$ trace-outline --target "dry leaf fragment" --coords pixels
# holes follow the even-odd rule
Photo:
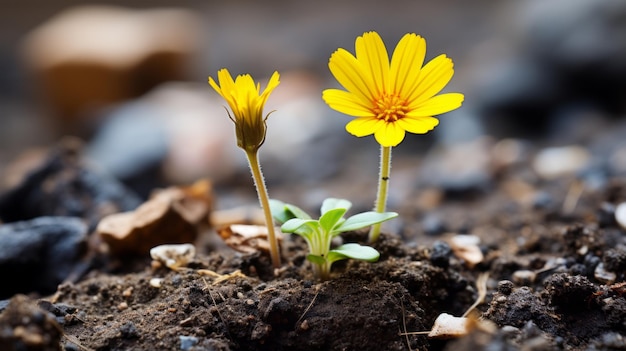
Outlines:
[[[483,261],[484,256],[479,246],[480,238],[474,235],[456,235],[449,240],[450,245],[455,255],[460,258],[464,260],[469,268],[472,268],[479,263]]]
[[[176,245],[160,245],[155,247],[150,250],[150,255],[153,260],[157,260],[165,264],[169,268],[176,271],[178,268],[186,266],[190,262],[192,261],[195,256],[196,250],[194,245],[190,244],[178,244]]]
[[[258,251],[269,252],[270,246],[267,237],[268,235],[266,226],[253,225],[233,224],[234,225],[225,226],[219,229],[218,228],[218,233],[227,245],[237,251],[244,253],[253,253]],[[276,234],[279,241],[280,242],[283,238],[279,230]]]
[[[127,253],[145,255],[154,247],[163,244],[185,243],[194,242],[198,233],[198,225],[207,222],[212,200],[211,187],[208,181],[202,180],[189,187],[174,187],[158,191],[146,202],[133,211],[115,214],[105,217],[99,222],[96,231],[108,245],[111,253],[116,255]]]

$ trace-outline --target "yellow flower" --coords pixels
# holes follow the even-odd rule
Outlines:
[[[411,33],[404,35],[395,48],[390,62],[386,47],[377,32],[367,32],[356,39],[355,48],[356,56],[341,48],[332,54],[329,61],[330,71],[345,90],[328,89],[323,92],[323,99],[332,108],[342,113],[356,117],[346,125],[346,131],[358,137],[374,134],[378,143],[385,147],[396,146],[404,139],[405,132],[423,134],[433,129],[440,122],[432,116],[453,110],[461,106],[465,96],[459,93],[449,93],[437,95],[451,79],[454,73],[452,60],[443,55],[438,56],[422,67],[426,51],[426,42],[422,37]]]
[[[227,69],[220,69],[217,74],[219,86],[212,77],[209,77],[208,82],[226,101],[232,110],[233,115],[229,115],[230,119],[235,123],[236,129],[237,144],[241,148],[249,152],[256,152],[264,142],[266,134],[266,122],[268,115],[263,117],[263,108],[270,94],[279,84],[279,76],[278,72],[274,72],[269,81],[264,91],[261,93],[260,83],[256,84],[249,74],[239,75],[234,81]]]

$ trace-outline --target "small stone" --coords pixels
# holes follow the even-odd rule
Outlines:
[[[427,337],[436,338],[452,338],[467,335],[468,331],[468,319],[465,317],[456,317],[446,313],[442,313],[437,317],[431,330]]]
[[[128,303],[126,302],[122,302],[117,306],[118,310],[122,311],[127,309],[128,307]]]
[[[574,145],[572,146],[552,147],[541,150],[535,157],[532,164],[536,173],[545,179],[554,179],[558,177],[575,174],[586,168],[590,162],[591,158],[590,152],[584,147]]]
[[[191,336],[179,336],[180,344],[180,349],[184,351],[188,351],[189,350],[199,342],[198,338]]]
[[[447,268],[449,265],[449,260],[452,253],[452,249],[446,242],[442,241],[436,241],[433,245],[430,255],[430,260],[432,264],[438,267]]]
[[[504,295],[510,295],[513,290],[514,286],[513,282],[512,282],[508,280],[501,280],[503,281],[499,281],[497,286],[498,292]]]
[[[130,297],[131,296],[134,289],[133,287],[128,287],[130,288],[125,289],[122,294],[122,296],[126,297]]]
[[[625,202],[618,204],[615,210],[615,219],[622,229],[626,230],[626,202]]]
[[[607,271],[604,266],[604,263],[599,263],[596,267],[594,271],[594,277],[599,281],[605,284],[611,284],[615,281],[617,277],[615,273],[613,272]]]
[[[514,272],[512,276],[513,282],[514,282],[519,285],[528,285],[534,282],[536,278],[536,273],[532,271],[528,270],[519,270]]]
[[[309,323],[307,319],[303,320],[299,327],[300,329],[305,331],[309,329],[310,327]]]
[[[195,246],[191,244],[180,244],[174,245],[162,245],[152,248],[150,252],[152,259],[157,260],[165,264],[169,268],[176,271],[178,268],[186,266],[188,263],[194,259],[196,252]]]
[[[163,278],[151,278],[149,282],[150,286],[157,288],[160,288],[162,285]]]

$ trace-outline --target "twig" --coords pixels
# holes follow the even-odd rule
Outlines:
[[[203,276],[203,278],[202,278],[205,284],[205,286],[214,305],[216,309],[218,316],[222,322],[224,326],[226,333],[230,336],[228,337],[232,339],[231,335],[230,335],[228,326],[225,321],[225,320],[222,316],[220,311],[212,294],[211,289],[207,281],[206,281]]]
[[[574,180],[570,186],[563,203],[562,210],[564,214],[569,214],[573,213],[583,192],[585,187],[583,182],[578,180]]]
[[[62,332],[62,336],[68,340],[68,341],[73,343],[74,344],[79,348],[84,351],[95,351],[92,349],[82,345],[75,337],[69,335],[64,332]]]
[[[404,335],[407,345],[409,351],[412,351],[410,344],[410,341],[407,332],[406,321],[405,308],[403,303],[402,296],[400,299],[401,305],[403,328],[403,332],[400,333],[400,335]]]
[[[316,299],[319,294],[320,290],[320,285],[317,285],[316,288],[316,292],[313,298],[298,320],[296,321],[295,325],[297,325],[303,318],[310,309],[314,303]]]
[[[483,302],[486,296],[487,292],[487,287],[486,287],[489,274],[486,272],[479,275],[476,282],[476,286],[478,291],[478,295],[476,300],[468,309],[461,317],[467,317],[468,314],[479,305]]]

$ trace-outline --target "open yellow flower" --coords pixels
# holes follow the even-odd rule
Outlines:
[[[233,115],[228,115],[235,124],[236,130],[237,143],[239,147],[247,151],[256,151],[264,142],[266,134],[266,124],[267,116],[263,116],[263,108],[270,94],[279,84],[279,76],[278,72],[274,72],[269,81],[264,91],[261,93],[260,83],[255,83],[250,74],[240,75],[234,80],[227,69],[218,70],[217,76],[219,82],[219,86],[212,77],[209,77],[208,82],[226,101],[232,110]]]
[[[344,49],[339,49],[331,55],[329,63],[330,71],[345,90],[328,89],[323,92],[323,99],[332,108],[342,113],[356,117],[346,125],[346,131],[358,137],[374,134],[377,141],[383,147],[397,146],[405,138],[405,132],[423,134],[433,129],[440,122],[434,116],[453,110],[461,106],[465,96],[459,93],[449,93],[437,95],[450,81],[454,73],[452,60],[443,55],[438,56],[423,66],[426,50],[426,42],[422,37],[411,33],[404,35],[395,48],[390,62],[386,47],[377,32],[367,32],[356,39],[355,47],[356,57]]]

